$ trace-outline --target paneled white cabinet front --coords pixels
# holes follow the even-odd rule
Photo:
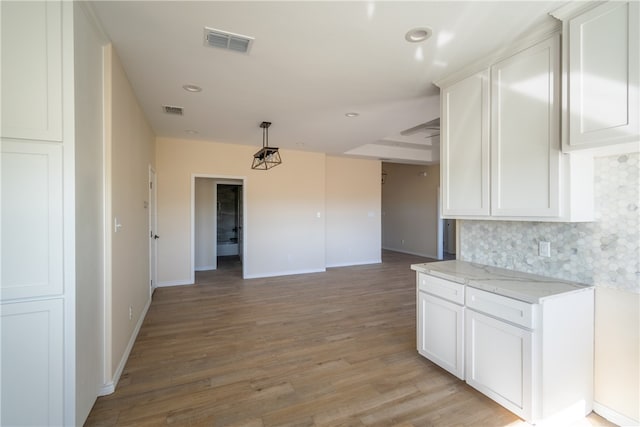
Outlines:
[[[538,304],[533,304],[467,286],[465,293],[465,373],[467,383],[491,398],[530,423],[534,424],[542,420],[552,420],[559,425],[563,425],[562,419],[578,420],[592,411],[593,393],[593,288],[586,288],[579,292],[559,294]]]
[[[442,213],[443,218],[547,221],[592,221],[591,174],[591,158],[562,155],[560,140],[560,35],[556,34],[533,45],[528,45],[479,72],[463,79],[443,82],[441,101],[442,128],[441,151]]]
[[[466,318],[467,383],[493,399],[514,413],[527,420],[531,419],[532,339],[533,332],[467,309]]]
[[[457,302],[463,303],[464,289],[463,285],[418,273],[417,321],[417,347],[420,354],[459,378],[464,380],[464,307]]]
[[[0,336],[2,351],[2,364],[0,372],[0,381],[2,385],[2,410],[0,414],[0,425],[7,426],[64,426],[63,413],[63,375],[64,369],[62,344],[63,340],[63,299],[46,300],[14,303],[0,305]]]
[[[0,284],[0,300],[4,301],[22,298],[31,298],[63,294],[63,176],[62,145],[54,143],[6,140],[0,141],[1,163],[1,175],[2,233],[1,238],[2,260],[2,270]]]
[[[3,138],[15,138],[37,140],[62,141],[62,39],[61,35],[62,15],[62,1],[39,1],[19,2],[7,1],[0,2],[1,16],[1,52],[2,72],[1,81],[2,93],[1,100],[2,112],[0,134]]]
[[[559,106],[560,54],[559,36],[557,35],[493,65],[491,69],[491,211],[493,216],[519,217],[556,217],[560,215],[560,202],[559,198],[560,182],[559,172],[560,164]]]
[[[490,215],[489,178],[489,70],[483,70],[442,90],[442,157],[441,168],[443,204],[443,216],[447,217],[461,215],[486,216]]]
[[[565,149],[587,148],[621,142],[638,141],[640,125],[639,96],[639,42],[638,25],[639,5],[637,1],[627,2],[611,1],[596,7],[565,22],[566,41],[568,90],[568,135],[565,131],[563,142]]]

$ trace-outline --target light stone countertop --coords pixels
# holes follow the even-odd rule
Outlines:
[[[479,289],[534,304],[540,303],[546,299],[566,293],[577,292],[593,289],[593,286],[527,273],[510,270],[462,261],[452,260],[445,261],[410,265],[412,270],[424,273]]]

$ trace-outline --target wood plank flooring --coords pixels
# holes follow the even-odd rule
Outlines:
[[[525,426],[516,416],[417,354],[415,342],[415,277],[408,265],[427,259],[385,251],[382,264],[330,269],[324,273],[249,280],[242,280],[239,262],[221,262],[219,271],[198,273],[196,285],[157,289],[150,308],[115,393],[98,399],[87,421],[86,426],[127,426],[162,425],[267,427],[272,426]],[[612,425],[593,413],[579,426]]]

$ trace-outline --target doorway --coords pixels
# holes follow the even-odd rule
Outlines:
[[[242,263],[242,247],[243,243],[242,236],[242,185],[216,182],[216,263],[219,268],[231,269],[236,267],[238,263]]]
[[[456,235],[456,220],[452,219],[442,219],[443,225],[443,260],[449,260],[456,259],[456,254],[457,250],[456,245],[457,240]]]
[[[192,279],[195,284],[196,272],[207,272],[223,269],[235,269],[237,275],[240,269],[244,278],[244,266],[245,240],[244,236],[245,224],[245,203],[244,178],[194,175],[192,181]]]

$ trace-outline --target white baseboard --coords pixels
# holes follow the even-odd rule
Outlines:
[[[155,286],[158,287],[167,287],[174,286],[193,285],[193,281],[189,280],[176,280],[174,281],[170,281],[160,282]]]
[[[384,247],[381,249],[396,252],[412,255],[429,258],[433,259],[438,260],[438,259],[437,255],[421,253],[418,252],[408,251],[404,249],[387,247]]]
[[[151,303],[151,298],[149,298],[138,320],[125,350],[114,374],[113,379],[109,382],[101,386],[98,396],[102,396],[113,393],[121,376],[131,351],[134,345]]]
[[[351,262],[335,263],[327,264],[326,267],[329,268],[344,267],[362,265],[379,264],[382,262],[381,259],[374,259],[376,260],[371,260],[359,261]]]
[[[105,396],[111,394],[115,391],[115,385],[112,381],[108,383],[101,386],[98,392],[98,396]]]
[[[245,279],[266,278],[271,277],[284,276],[302,274],[316,273],[321,272],[326,272],[326,267],[321,269],[298,270],[294,270],[279,272],[272,272],[260,274],[255,274],[245,275],[244,278]]]
[[[208,266],[196,267],[193,269],[196,271],[205,271],[216,270],[216,266],[214,265],[210,265],[212,266]]]
[[[609,421],[622,427],[639,426],[640,422],[639,420],[634,420],[607,407],[597,402],[593,402],[593,409],[596,413]]]

